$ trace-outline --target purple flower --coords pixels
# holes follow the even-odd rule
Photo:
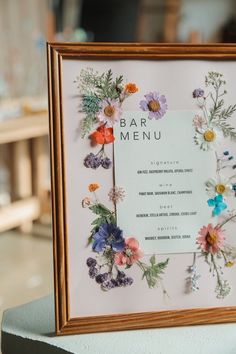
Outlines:
[[[144,111],[149,111],[149,119],[158,119],[162,118],[165,114],[168,108],[166,103],[166,99],[164,95],[160,95],[159,93],[155,92],[151,92],[149,93],[144,96],[146,100],[144,100],[140,101],[140,108]]]
[[[108,169],[112,166],[112,161],[107,157],[106,157],[101,160],[101,164],[103,168]]]
[[[101,158],[97,156],[92,153],[91,153],[87,155],[84,160],[84,166],[88,168],[97,169],[101,164]]]
[[[113,289],[114,287],[118,287],[116,286],[118,285],[116,280],[112,278],[110,281],[111,281]]]
[[[89,257],[86,262],[87,266],[90,267],[95,267],[97,263],[96,259]]]
[[[108,280],[108,273],[105,273],[97,275],[95,279],[97,283],[101,284],[106,281]]]
[[[117,286],[120,287],[129,286],[133,284],[133,279],[130,277],[126,277],[126,276],[122,278],[118,278],[117,276]]]
[[[114,224],[110,224],[104,223],[99,227],[98,231],[94,234],[93,239],[94,241],[92,247],[95,252],[101,252],[106,248],[104,247],[109,246],[113,249],[112,250],[116,252],[123,251],[125,244],[123,236],[123,231],[115,225]]]
[[[111,289],[115,287],[115,286],[111,280],[108,280],[106,281],[101,284],[102,290],[105,290],[106,291]]]
[[[118,269],[117,280],[118,278],[121,279],[126,277],[126,275],[123,271],[119,271]]]
[[[128,286],[127,285],[129,286],[133,284],[133,279],[130,277],[126,277],[124,280],[124,286]]]
[[[91,266],[89,269],[89,277],[93,279],[95,278],[95,275],[96,277],[98,273],[98,269],[95,267]]]
[[[194,90],[192,96],[193,94],[193,98],[199,98],[204,96],[204,90],[200,88]]]
[[[116,287],[118,287],[117,281],[115,279],[111,278],[111,279],[106,281],[101,284],[101,285],[102,290],[106,290],[105,291],[112,289]]]

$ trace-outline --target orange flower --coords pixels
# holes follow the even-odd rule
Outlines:
[[[101,144],[101,145],[106,144],[108,144],[114,142],[115,138],[113,134],[113,128],[106,128],[105,125],[102,125],[94,132],[90,135],[90,137],[94,143]]]
[[[132,94],[137,92],[138,90],[138,88],[135,83],[128,83],[127,85],[126,83],[125,90],[126,92]]]
[[[90,192],[94,192],[101,187],[98,185],[100,184],[94,183],[90,184],[89,184],[88,188]]]

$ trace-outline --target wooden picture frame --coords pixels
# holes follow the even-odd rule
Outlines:
[[[66,169],[65,141],[64,137],[65,131],[63,92],[63,63],[69,61],[98,62],[104,61],[133,60],[149,62],[182,61],[221,62],[228,63],[236,61],[236,45],[232,44],[202,45],[164,44],[94,43],[49,43],[47,48],[48,60],[48,80],[50,127],[52,198],[53,210],[53,237],[54,259],[55,301],[56,331],[57,335],[68,334],[85,333],[163,327],[221,323],[236,322],[236,306],[221,305],[181,309],[173,309],[157,311],[143,311],[131,313],[115,313],[106,315],[94,315],[75,317],[71,314],[69,271],[70,271],[69,258],[68,216],[67,207],[68,198],[66,188],[66,180],[68,176]]]

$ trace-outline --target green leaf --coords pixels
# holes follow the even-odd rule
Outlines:
[[[216,103],[212,109],[210,109],[210,120],[214,120],[213,119],[218,117],[220,115],[221,109],[222,108],[224,104],[224,100],[222,99],[220,100]],[[212,94],[211,97],[213,98]]]
[[[90,133],[93,128],[93,127],[96,122],[96,116],[93,114],[89,114],[84,118],[83,118],[80,124],[81,135],[82,137],[83,138]]]
[[[88,239],[87,242],[87,246],[89,246],[93,241],[93,235],[91,234]]]
[[[106,217],[107,222],[110,224],[112,224],[116,225],[116,218],[113,214],[112,212],[111,214]]]
[[[109,86],[111,84],[112,80],[112,71],[110,68],[105,76],[105,80],[104,84],[105,86]]]
[[[99,111],[100,107],[100,101],[101,101],[95,94],[92,94],[88,95],[83,95],[82,98],[82,112],[87,113],[85,114],[91,115],[91,113],[95,114]]]
[[[156,261],[155,256],[156,255],[152,255],[150,259],[150,262],[152,266],[154,265]]]
[[[157,285],[158,281],[161,279],[160,276],[160,275],[164,273],[164,269],[167,267],[169,260],[170,259],[166,259],[166,261],[158,263],[156,263],[155,255],[153,255],[150,259],[150,265],[148,265],[144,263],[137,263],[141,269],[142,269],[143,273],[142,279],[146,278],[149,288],[152,288]]]
[[[120,76],[115,79],[115,85],[118,86],[122,84],[123,80],[123,75]]]
[[[104,223],[106,223],[106,218],[104,217],[100,217],[96,219],[90,224],[92,225],[96,225],[94,226],[99,227]]]
[[[231,105],[226,109],[222,110],[222,111],[219,118],[222,119],[227,119],[231,117],[232,115],[236,110],[236,103],[235,105]]]
[[[102,204],[98,203],[98,204],[93,205],[89,207],[90,210],[97,215],[103,216],[107,216],[111,214],[111,211]]]

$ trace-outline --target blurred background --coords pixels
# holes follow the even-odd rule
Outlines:
[[[53,289],[51,213],[50,200],[50,170],[48,136],[47,95],[46,54],[45,41],[82,42],[90,41],[117,42],[178,42],[187,43],[236,42],[236,0],[82,0],[0,0],[0,45],[1,49],[0,62],[0,319],[4,309],[26,302],[47,294]]]

